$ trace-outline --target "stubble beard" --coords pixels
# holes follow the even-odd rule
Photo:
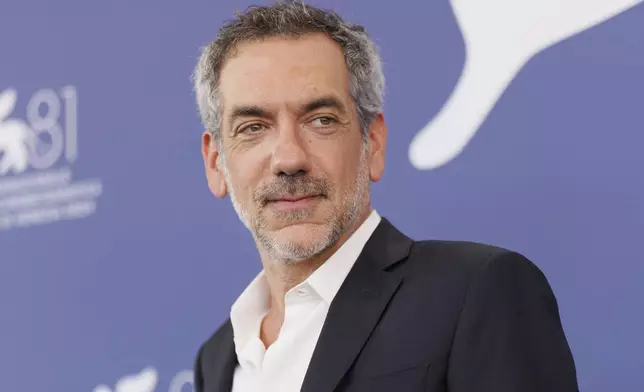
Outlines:
[[[273,260],[289,266],[312,258],[337,244],[342,235],[348,230],[355,228],[358,220],[369,206],[369,170],[366,158],[366,148],[362,148],[359,168],[354,189],[344,189],[340,198],[340,204],[334,207],[330,215],[323,224],[317,226],[312,236],[317,239],[303,243],[281,239],[267,230],[267,223],[262,213],[253,214],[241,204],[235,195],[227,170],[224,157],[222,157],[222,167],[232,204],[240,220],[251,233],[258,247]],[[311,213],[314,209],[300,211],[279,213],[278,219],[290,223],[295,223],[300,221]],[[332,197],[335,191],[327,182],[327,196]],[[261,211],[261,206],[257,204],[257,211]]]

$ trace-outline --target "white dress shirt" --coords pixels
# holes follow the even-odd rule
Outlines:
[[[235,370],[232,392],[296,392],[300,390],[314,350],[331,302],[381,219],[374,209],[368,218],[336,252],[304,281],[287,292],[285,296],[285,317],[277,340],[267,349],[260,339],[260,327],[263,319],[268,311],[270,300],[269,288],[263,271],[250,283],[231,308],[231,322],[234,333],[234,343],[239,365]]]

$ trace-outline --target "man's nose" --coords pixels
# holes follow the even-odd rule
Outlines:
[[[309,172],[311,168],[311,164],[308,149],[308,141],[303,138],[301,132],[299,125],[296,123],[282,124],[278,130],[278,136],[275,144],[271,162],[271,168],[274,175],[294,175],[303,172]]]

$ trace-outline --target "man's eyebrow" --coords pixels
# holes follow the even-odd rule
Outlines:
[[[343,103],[338,98],[331,96],[324,96],[313,100],[304,104],[300,107],[301,112],[305,113],[317,110],[323,108],[333,108],[345,114],[347,109]],[[270,117],[270,113],[262,107],[255,105],[243,105],[233,107],[228,117],[228,123],[231,124],[238,118],[249,117],[268,118]]]
[[[343,113],[348,112],[345,106],[338,98],[331,96],[325,96],[313,100],[303,105],[302,105],[301,109],[304,113],[313,111],[318,109],[325,108],[333,108]]]
[[[264,118],[268,117],[267,111],[262,108],[258,106],[251,105],[249,106],[237,106],[233,108],[229,116],[229,123],[232,123],[236,118],[243,117],[259,117]]]

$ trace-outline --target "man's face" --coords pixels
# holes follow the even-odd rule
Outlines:
[[[203,140],[203,150],[210,187],[217,196],[222,197],[229,192],[236,211],[263,249],[279,259],[287,261],[297,261],[307,259],[335,245],[341,237],[369,209],[369,180],[379,180],[383,170],[385,128],[381,115],[371,126],[370,136],[363,138],[357,111],[349,92],[348,72],[341,49],[334,41],[321,34],[312,34],[299,38],[275,38],[240,45],[234,56],[226,61],[220,75],[221,119],[221,146],[216,145],[206,131]]]

